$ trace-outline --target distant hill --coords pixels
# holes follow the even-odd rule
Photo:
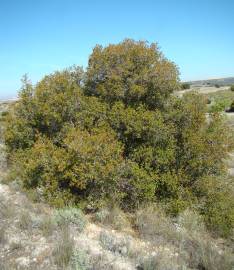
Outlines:
[[[234,77],[229,77],[227,78],[211,79],[205,80],[189,81],[188,83],[194,86],[198,85],[201,86],[207,85],[208,86],[212,86],[216,85],[225,86],[234,84]]]

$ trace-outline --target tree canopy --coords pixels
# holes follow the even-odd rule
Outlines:
[[[146,42],[127,39],[116,45],[110,45],[104,48],[101,46],[96,46],[93,51],[90,57],[86,77],[86,83],[85,92],[89,95],[93,95],[99,97],[108,102],[122,101],[126,106],[134,105],[138,106],[141,102],[150,109],[162,108],[166,100],[173,91],[179,89],[179,73],[175,64],[167,59],[158,48],[157,44],[154,43],[149,45]]]

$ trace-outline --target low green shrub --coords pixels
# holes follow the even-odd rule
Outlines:
[[[188,83],[182,83],[181,85],[181,89],[184,90],[190,89],[191,85]]]
[[[82,232],[87,224],[87,220],[85,216],[80,209],[73,207],[68,207],[70,208],[61,209],[57,210],[55,214],[55,219],[56,223],[60,226],[64,224],[70,224],[75,225],[79,232]]]
[[[58,147],[48,138],[40,137],[32,148],[18,151],[11,157],[11,161],[14,165],[11,177],[14,179],[17,175],[21,179],[24,185],[28,189],[33,189],[40,188],[44,197],[52,204],[58,206],[63,206],[73,201],[73,199],[77,201],[84,198],[93,202],[109,198],[111,193],[118,194],[117,189],[119,184],[117,176],[118,168],[123,162],[121,157],[122,151],[121,143],[117,142],[114,133],[108,133],[106,129],[102,130],[93,130],[91,135],[89,132],[76,129],[70,129],[63,141],[64,148]],[[76,196],[73,194],[81,194]],[[100,193],[100,188],[103,191]]]
[[[215,103],[211,105],[209,109],[209,112],[212,113],[219,112],[223,112],[227,109],[229,105],[227,101],[225,100],[218,100],[214,102]]]
[[[206,100],[206,104],[208,104],[208,105],[212,103],[212,99],[207,97]]]
[[[201,202],[199,209],[200,212],[203,217],[206,224],[209,229],[214,232],[214,234],[226,237],[233,235],[234,217],[234,203],[233,199],[234,193],[233,181],[231,177],[224,176],[220,177],[210,177],[202,179],[197,183],[196,190],[199,194]]]
[[[69,270],[87,270],[92,269],[92,268],[91,264],[90,259],[85,252],[79,250],[75,250],[70,260],[70,265]]]
[[[99,222],[103,224],[107,223],[109,219],[110,212],[108,208],[102,208],[100,209],[95,213],[94,220],[95,221]]]
[[[0,121],[6,121],[6,119],[9,114],[9,112],[7,111],[3,111],[1,112]]]
[[[122,256],[128,256],[128,255],[130,251],[130,243],[131,237],[117,237],[113,234],[110,232],[106,231],[102,231],[99,238],[101,246],[105,249],[110,251],[116,254],[118,254]]]
[[[234,112],[234,101],[233,101],[230,106],[229,112]]]
[[[102,246],[104,248],[110,251],[115,252],[116,248],[116,241],[115,236],[110,232],[106,232],[104,231],[100,233],[100,238],[99,236],[100,243]]]

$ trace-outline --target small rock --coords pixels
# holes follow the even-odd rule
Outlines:
[[[122,255],[126,255],[128,251],[127,247],[125,246],[123,246],[120,251],[120,252]]]
[[[17,264],[21,267],[28,267],[30,263],[30,261],[28,257],[20,257],[15,260]]]

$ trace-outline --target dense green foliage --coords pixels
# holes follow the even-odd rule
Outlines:
[[[126,40],[121,43],[116,45],[110,45],[105,48],[98,46],[95,47],[91,56],[90,57],[86,77],[86,84],[85,91],[87,94],[97,96],[110,103],[117,101],[121,101],[126,105],[133,105],[137,106],[142,103],[150,109],[160,108],[164,105],[165,101],[173,91],[179,88],[178,79],[179,74],[175,64],[167,60],[159,50],[156,44],[151,44],[150,46],[144,42],[135,42],[131,40]]]
[[[230,90],[234,92],[234,85],[231,85]]]
[[[181,89],[184,90],[190,89],[190,84],[188,83],[182,83],[181,85]]]
[[[19,100],[7,117],[5,136],[13,178],[18,177],[28,189],[38,190],[52,203],[60,206],[69,202],[81,203],[85,202],[87,208],[94,209],[111,200],[119,203],[122,208],[132,211],[141,204],[158,201],[164,204],[169,214],[175,215],[186,208],[195,204],[207,218],[207,224],[222,234],[229,234],[233,225],[233,209],[230,201],[226,201],[225,197],[231,197],[231,189],[225,189],[225,196],[222,189],[215,189],[212,183],[222,183],[222,177],[226,172],[224,160],[233,146],[231,133],[219,113],[212,113],[207,121],[206,114],[206,99],[194,93],[188,93],[181,99],[171,96],[172,91],[180,88],[177,67],[163,56],[155,44],[126,40],[121,43],[104,48],[97,46],[90,57],[87,72],[83,72],[81,68],[75,67],[47,76],[34,87],[25,77]],[[210,179],[211,189],[207,188],[206,179]],[[218,209],[227,209],[217,214]],[[223,228],[227,220],[229,225]]]
[[[233,112],[234,112],[234,101],[233,101],[230,106],[230,110],[228,111]]]
[[[234,92],[229,90],[222,90],[211,93],[206,94],[207,99],[211,99],[211,103],[209,107],[209,111],[212,112],[218,111],[221,112],[229,109],[231,104],[234,99]]]

